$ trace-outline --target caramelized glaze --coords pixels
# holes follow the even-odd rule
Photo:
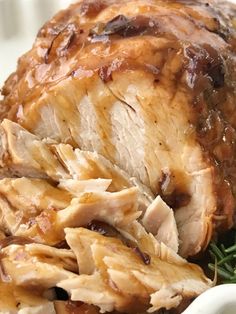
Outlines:
[[[214,34],[222,26],[219,22],[220,17],[217,11],[213,9],[213,5],[205,6],[198,2],[193,8],[191,2],[182,4],[180,1],[164,3],[160,1],[150,1],[150,5],[141,0],[136,3],[141,14],[134,17],[119,15],[114,17],[108,12],[106,21],[100,22],[97,17],[98,22],[91,17],[98,14],[108,5],[112,6],[115,1],[87,1],[73,5],[66,11],[60,13],[40,30],[32,51],[20,58],[17,72],[9,78],[3,89],[3,95],[7,96],[3,102],[3,106],[10,107],[15,103],[15,114],[20,104],[24,106],[28,101],[32,101],[59,81],[68,77],[80,68],[97,72],[103,65],[109,65],[120,52],[119,47],[120,38],[142,36],[166,37],[176,41],[184,41],[198,45],[211,43],[215,48],[224,49],[228,47],[227,42]],[[131,58],[124,61],[126,69],[139,64]],[[85,62],[84,57],[92,56],[96,50],[98,54],[98,59],[91,62]],[[108,53],[105,60],[101,60],[99,50],[107,47]],[[100,41],[92,39],[98,36],[97,31],[92,31],[99,28],[98,24],[103,22],[100,33]],[[204,12],[205,18],[199,22],[198,9]],[[194,31],[199,30],[199,34],[191,33],[186,27]],[[125,7],[129,1],[122,1]],[[170,20],[174,27],[170,27]],[[84,14],[80,17],[80,12]],[[16,89],[12,90],[15,85]]]

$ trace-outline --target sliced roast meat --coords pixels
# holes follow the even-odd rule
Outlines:
[[[93,179],[83,180],[69,179],[67,180],[60,180],[60,182],[59,187],[66,190],[75,196],[79,196],[81,193],[88,192],[105,192],[111,184],[112,180],[106,179]]]
[[[0,228],[9,235],[25,237],[41,242],[49,244],[55,244],[64,240],[63,231],[65,227],[73,227],[85,226],[95,219],[107,222],[115,226],[122,226],[128,224],[138,218],[142,214],[138,209],[138,189],[134,187],[117,192],[104,192],[104,182],[106,190],[112,180],[92,179],[93,191],[84,187],[91,186],[89,180],[85,181],[81,181],[70,179],[68,184],[64,179],[63,184],[68,188],[63,190],[62,186],[56,187],[52,185],[44,179],[22,178],[5,178],[0,181]],[[83,189],[77,189],[78,186]]]
[[[15,314],[17,307],[30,313],[45,309],[46,313],[54,313],[53,308],[58,313],[66,308],[73,312],[83,305],[80,301],[90,304],[78,309],[78,313],[98,313],[92,305],[98,306],[100,310],[109,312],[116,310],[126,313],[135,311],[139,312],[150,307],[153,311],[163,307],[168,309],[177,306],[180,301],[193,297],[211,287],[212,282],[206,278],[200,268],[181,258],[165,246],[156,243],[156,249],[160,254],[152,254],[148,248],[149,263],[144,263],[143,257],[131,248],[129,248],[118,239],[108,237],[83,228],[66,228],[66,239],[71,249],[58,249],[39,244],[29,244],[21,245],[11,244],[1,250],[1,266],[10,281],[6,282],[0,281],[0,290],[6,298],[2,308],[0,308]],[[45,298],[49,296],[49,289],[60,286],[72,299],[67,303],[68,307],[60,302],[49,303]],[[83,272],[83,265],[87,265],[87,271]],[[10,295],[13,291],[14,297]],[[52,299],[56,298],[55,294]]]
[[[5,120],[1,123],[0,142],[0,163],[2,176],[23,176],[37,178],[46,178],[51,179],[62,184],[64,180],[70,179],[79,180],[87,180],[100,178],[105,179],[112,180],[108,189],[110,192],[117,191],[134,186],[137,186],[139,190],[139,197],[140,209],[145,210],[152,200],[153,196],[152,192],[135,178],[130,177],[123,171],[100,155],[95,152],[94,153],[77,149],[73,150],[73,146],[62,144],[57,144],[49,140],[41,140],[36,136],[27,131],[19,125],[9,120]],[[70,181],[71,185],[75,185],[75,181]],[[68,187],[69,181],[66,182]],[[103,183],[100,180],[100,185]]]
[[[61,250],[38,244],[29,244],[24,246],[16,245],[11,245],[3,249],[2,252],[1,263],[6,273],[15,285],[23,287],[27,289],[32,288],[38,289],[41,293],[46,290],[55,286],[60,281],[78,276],[73,272],[78,269],[74,259],[74,255],[71,251],[65,250]]]
[[[147,231],[155,235],[158,241],[165,243],[168,247],[172,248],[176,252],[178,252],[179,243],[178,236],[178,232],[173,210],[162,200],[160,196],[157,197],[149,206],[146,211],[142,220],[143,225]]]
[[[3,88],[4,99],[1,103],[1,116],[18,122],[28,130],[41,138],[49,138],[84,150],[98,153],[152,190],[155,195],[160,195],[175,212],[180,238],[180,251],[182,255],[194,255],[207,246],[215,226],[218,231],[232,227],[235,204],[236,179],[235,170],[236,117],[235,112],[236,61],[235,5],[214,0],[206,2],[199,0],[195,1],[103,0],[84,0],[77,3],[57,15],[42,27],[31,50],[20,58],[16,72],[9,77]],[[29,163],[28,173],[33,173],[36,168],[42,175],[50,173],[53,160],[42,150],[44,166],[39,167],[38,162]],[[26,142],[21,155],[26,161],[31,151],[30,146]],[[67,176],[69,172],[58,163],[57,175]],[[21,168],[18,164],[14,170],[20,172]],[[21,138],[25,133],[20,132],[16,137]]]
[[[54,187],[45,180],[40,179],[18,178],[7,178],[0,180],[0,227],[8,233],[6,234],[16,235],[19,230],[24,226],[34,224],[34,219],[43,212],[50,217],[50,213],[53,215],[55,211],[61,210],[69,206],[73,197],[67,191]],[[47,221],[45,216],[45,222]]]
[[[137,188],[132,188],[117,192],[86,192],[82,193],[77,197],[72,199],[70,203],[64,208],[59,209],[50,207],[41,208],[31,214],[27,212],[27,207],[17,211],[15,209],[9,201],[0,199],[0,208],[4,214],[4,218],[2,224],[10,234],[21,237],[29,238],[38,242],[50,245],[56,245],[65,239],[64,232],[64,228],[69,227],[78,227],[87,226],[92,220],[98,220],[106,222],[115,227],[121,228],[128,225],[136,220],[142,214],[138,209],[138,192]],[[51,198],[53,199],[53,193]]]
[[[140,312],[149,308],[154,311],[164,308],[168,309],[178,306],[181,301],[187,297],[193,297],[197,294],[202,292],[210,287],[211,283],[204,275],[197,266],[188,263],[184,260],[175,259],[175,255],[173,252],[172,262],[167,261],[166,258],[161,258],[154,255],[150,255],[150,264],[144,263],[142,258],[134,252],[131,248],[127,248],[120,240],[103,236],[95,232],[81,228],[76,229],[66,229],[66,238],[70,246],[78,258],[78,265],[87,263],[91,265],[87,269],[90,273],[82,274],[76,278],[63,281],[57,285],[70,293],[72,300],[81,301],[98,306],[102,312],[110,312],[115,309],[121,312],[129,313]],[[80,251],[83,246],[84,252]]]

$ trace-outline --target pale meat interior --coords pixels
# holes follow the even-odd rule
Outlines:
[[[124,313],[145,311],[156,312],[160,309],[177,307],[185,300],[198,295],[210,287],[212,283],[198,266],[189,263],[177,254],[179,245],[178,233],[172,209],[159,197],[154,199],[152,192],[100,155],[72,148],[69,144],[65,145],[37,138],[15,123],[5,119],[1,125],[1,153],[2,177],[0,184],[1,272],[2,281],[0,290],[6,297],[1,309],[15,313],[44,313],[70,313],[70,307],[90,313],[119,311]],[[57,288],[63,289],[70,301],[58,300]],[[164,232],[165,228],[170,228],[170,232]],[[156,221],[153,227],[152,221]]]
[[[187,258],[201,256],[215,234],[229,229],[234,225],[236,197],[236,110],[236,65],[235,58],[236,28],[235,23],[236,7],[216,0],[203,1],[125,0],[80,0],[48,21],[39,31],[32,49],[20,58],[16,71],[7,80],[2,90],[3,98],[0,102],[0,314],[66,314],[131,313],[180,314],[192,300],[215,284],[198,265],[189,262]]]

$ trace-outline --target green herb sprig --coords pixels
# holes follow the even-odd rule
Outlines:
[[[211,256],[215,263],[215,264],[212,263],[208,264],[209,269],[213,271],[217,271],[217,273],[219,277],[222,281],[224,283],[236,283],[236,244],[233,245],[227,248],[226,249],[224,244],[220,244],[220,245],[213,242],[213,243],[210,244],[209,252]]]

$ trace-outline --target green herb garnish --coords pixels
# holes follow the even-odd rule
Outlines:
[[[236,244],[233,245],[227,248],[225,248],[224,244],[221,244],[211,243],[209,248],[209,252],[215,264],[212,263],[208,264],[209,269],[213,271],[217,271],[217,273],[219,277],[222,281],[224,283],[236,283]]]

